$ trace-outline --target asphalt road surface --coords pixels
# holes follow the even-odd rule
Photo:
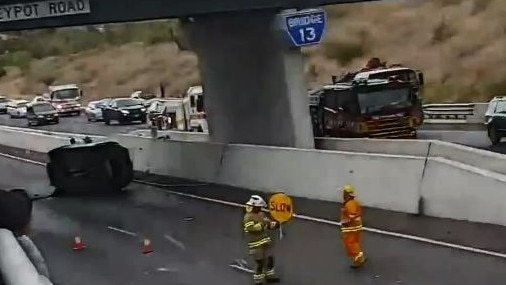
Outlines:
[[[112,197],[98,197],[54,198],[35,202],[32,237],[46,257],[55,283],[68,285],[135,284],[142,285],[159,284],[190,285],[215,284],[232,285],[251,284],[251,276],[247,273],[235,270],[228,266],[231,261],[240,258],[247,258],[240,222],[242,211],[238,208],[173,196],[160,189],[132,184],[125,194]],[[365,250],[370,259],[366,267],[356,271],[349,269],[336,227],[296,220],[287,225],[285,238],[277,243],[278,268],[284,284],[297,285],[318,284],[322,285],[353,284],[468,285],[502,285],[506,279],[506,260],[375,234],[365,233]],[[39,194],[49,193],[50,189],[42,167],[0,157],[0,188],[22,187]],[[81,236],[87,247],[83,252],[75,252],[71,250],[73,239],[77,235]],[[150,238],[155,252],[148,256],[141,254],[143,236]],[[136,236],[108,229],[110,226],[128,231]]]
[[[468,146],[506,154],[506,142],[492,147],[485,131],[474,128],[471,130],[459,130],[441,129],[437,126],[426,126],[419,131],[419,139],[428,139],[439,140],[462,144]],[[139,129],[147,129],[147,124],[133,123],[125,125],[121,125],[115,124],[108,126],[101,122],[87,122],[85,115],[77,117],[62,117],[59,124],[42,126],[36,126],[30,128],[59,132],[77,133],[95,135],[109,135],[117,133],[127,133]],[[0,125],[5,125],[19,127],[27,127],[27,123],[26,119],[10,119],[8,115],[0,115]],[[446,125],[445,128],[450,128],[450,125]],[[457,128],[461,126],[454,126]]]

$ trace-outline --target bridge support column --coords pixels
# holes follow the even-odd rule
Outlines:
[[[225,143],[237,143],[306,148],[314,148],[314,143],[309,112],[309,102],[304,75],[304,64],[300,50],[289,50],[280,40],[279,32],[276,28],[276,16],[274,11],[253,12],[230,15],[219,15],[199,16],[183,25],[191,47],[198,54],[201,77],[203,82],[205,107],[208,117],[209,132],[211,141]]]

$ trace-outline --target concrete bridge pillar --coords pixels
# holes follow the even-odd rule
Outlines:
[[[197,54],[199,58],[200,71],[203,84],[205,108],[207,112],[210,138],[213,142],[265,145],[304,148],[314,148],[314,143],[308,105],[309,101],[304,76],[304,64],[300,49],[290,49],[280,39],[280,32],[276,20],[276,11],[260,11],[218,15],[200,16],[184,23],[184,30],[191,47]]]

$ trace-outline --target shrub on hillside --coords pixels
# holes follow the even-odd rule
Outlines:
[[[354,59],[362,57],[366,54],[366,50],[364,44],[359,42],[349,41],[350,42],[342,41],[334,41],[332,42],[327,42],[323,44],[323,50],[326,57],[331,59],[335,59],[340,65],[345,66],[352,62]]]
[[[16,36],[4,41],[0,41],[0,54],[7,52],[11,53],[21,51],[29,53],[33,58],[40,59],[51,56],[68,55],[99,48],[105,45],[110,45],[117,46],[132,42],[142,42],[148,45],[164,42],[169,42],[174,40],[171,32],[179,23],[173,20],[165,20],[139,23],[117,24],[106,25],[103,32],[93,27],[51,29],[47,29],[32,31],[24,31],[16,34]]]
[[[26,51],[16,51],[14,52],[9,52],[4,54],[0,56],[0,65],[1,66],[3,71],[3,67],[17,67],[21,69],[22,71],[26,71],[29,68],[31,60],[33,59],[31,53]]]

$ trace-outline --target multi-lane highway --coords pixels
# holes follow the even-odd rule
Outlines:
[[[233,285],[251,284],[250,274],[229,268],[230,262],[238,258],[247,258],[240,223],[242,211],[238,208],[176,196],[161,189],[133,183],[123,195],[110,197],[96,197],[54,198],[36,201],[32,226],[34,239],[47,259],[52,274],[56,284],[82,285],[95,284],[172,284],[176,285],[227,284]],[[337,227],[311,222],[296,220],[287,225],[285,239],[277,242],[278,268],[284,279],[283,283],[296,285],[319,284],[323,285],[346,284],[372,284],[451,285],[472,284],[502,285],[506,279],[506,260],[379,234],[365,233],[365,247],[370,260],[365,268],[354,272],[348,268]],[[5,158],[0,158],[0,188],[23,187],[40,195],[51,191],[43,167]],[[72,247],[73,238],[78,234],[88,247],[83,252],[73,252]],[[141,253],[143,236],[151,239],[155,252],[148,256]],[[217,186],[207,186],[218,192],[227,191]],[[172,187],[176,192],[185,188]],[[110,227],[129,232],[121,232]]]
[[[506,154],[506,142],[495,146],[491,146],[485,131],[478,128],[474,128],[470,130],[449,129],[458,127],[447,125],[443,128],[432,125],[425,125],[419,133],[419,139],[433,139],[457,143],[469,146]],[[55,125],[31,127],[34,128],[60,132],[79,133],[97,135],[108,135],[116,133],[127,133],[140,128],[146,128],[146,125],[137,124],[121,125],[114,125],[108,126],[101,122],[88,122],[84,116],[78,117],[65,117],[61,118],[60,123]],[[20,127],[27,127],[27,123],[25,119],[11,119],[5,115],[0,115],[0,125],[4,125]]]

